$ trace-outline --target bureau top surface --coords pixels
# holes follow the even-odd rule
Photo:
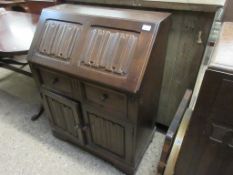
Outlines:
[[[214,69],[219,70],[230,73],[233,73],[233,31],[233,23],[229,22],[224,22],[226,23],[223,23],[221,31],[218,42],[216,44],[214,52],[211,59],[210,68]]]
[[[28,57],[30,62],[38,64],[82,78],[98,82],[120,89],[135,93],[139,90],[148,62],[150,58],[161,22],[171,14],[167,13],[160,13],[134,10],[118,9],[77,5],[69,5],[65,4],[48,8],[43,10],[31,48]],[[156,44],[158,48],[160,43]],[[157,59],[155,56],[153,59]]]

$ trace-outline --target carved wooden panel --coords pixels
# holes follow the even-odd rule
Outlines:
[[[75,123],[73,114],[71,108],[67,106],[62,104],[55,100],[50,98],[47,98],[48,104],[50,108],[51,114],[53,120],[56,125],[57,126],[65,130],[66,130],[73,135],[77,135],[76,134],[74,127],[75,129]]]
[[[60,130],[65,133],[76,137],[76,139],[82,143],[83,143],[83,137],[81,129],[80,116],[79,107],[78,103],[77,103],[59,95],[53,93],[46,90],[43,90],[43,95],[46,109],[49,115],[50,120],[52,127],[54,127]]]
[[[77,44],[77,43],[79,39],[81,29],[81,25],[72,23],[57,21],[52,20],[48,20],[45,24],[44,29],[39,48],[39,52],[43,54],[48,55],[55,58],[63,60],[69,60],[73,49],[75,44]]]
[[[99,27],[91,27],[91,28],[88,34],[88,38],[86,41],[82,55],[81,61],[81,65],[88,66],[91,68],[95,68],[99,70],[111,72],[118,74],[123,75],[127,74],[128,67],[133,57],[134,51],[136,47],[138,39],[138,33],[134,32]]]
[[[90,113],[89,112],[88,117],[90,124],[90,128],[91,132],[92,140],[93,143],[110,151],[111,152],[121,156],[124,156],[125,152],[125,132],[124,127],[118,124],[100,117]]]

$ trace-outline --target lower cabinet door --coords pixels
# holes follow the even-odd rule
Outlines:
[[[42,91],[44,104],[48,117],[49,115],[50,122],[53,128],[61,133],[62,132],[63,137],[65,136],[70,137],[66,139],[68,139],[72,138],[72,139],[81,144],[84,144],[82,129],[81,116],[79,103],[76,102],[62,96],[43,89]]]
[[[108,159],[112,159],[111,158],[125,161],[129,163],[131,163],[132,159],[132,154],[133,132],[133,127],[129,124],[125,122],[117,120],[115,116],[112,120],[104,116],[108,115],[106,114],[102,114],[97,110],[92,110],[85,108],[84,109],[84,117],[85,125],[88,126],[86,130],[87,141],[86,146],[93,150],[98,154],[100,154]]]

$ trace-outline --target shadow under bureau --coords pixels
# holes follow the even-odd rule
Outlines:
[[[153,136],[155,119],[159,100],[165,58],[167,40],[170,24],[169,13],[150,12],[144,11],[75,5],[60,5],[43,10],[31,48],[28,56],[31,68],[40,90],[45,108],[51,124],[52,130],[55,136],[74,143],[110,162],[129,175],[134,173],[141,159]]]

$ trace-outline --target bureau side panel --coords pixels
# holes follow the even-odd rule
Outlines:
[[[169,35],[168,45],[167,49],[165,66],[163,80],[161,95],[159,105],[159,110],[158,115],[157,122],[162,124],[168,126],[172,120],[178,106],[186,89],[193,89],[197,76],[204,52],[207,42],[210,30],[213,22],[214,14],[209,13],[189,12],[174,12],[172,16],[172,24],[171,31]]]
[[[167,44],[168,36],[170,28],[170,17],[160,24],[157,36],[155,42],[156,43],[153,48],[150,57],[146,70],[144,78],[138,96],[138,103],[139,105],[138,112],[137,130],[136,135],[136,151],[135,160],[136,164],[139,162],[149,144],[152,139],[154,132],[155,126],[155,122],[160,94],[165,60]]]

